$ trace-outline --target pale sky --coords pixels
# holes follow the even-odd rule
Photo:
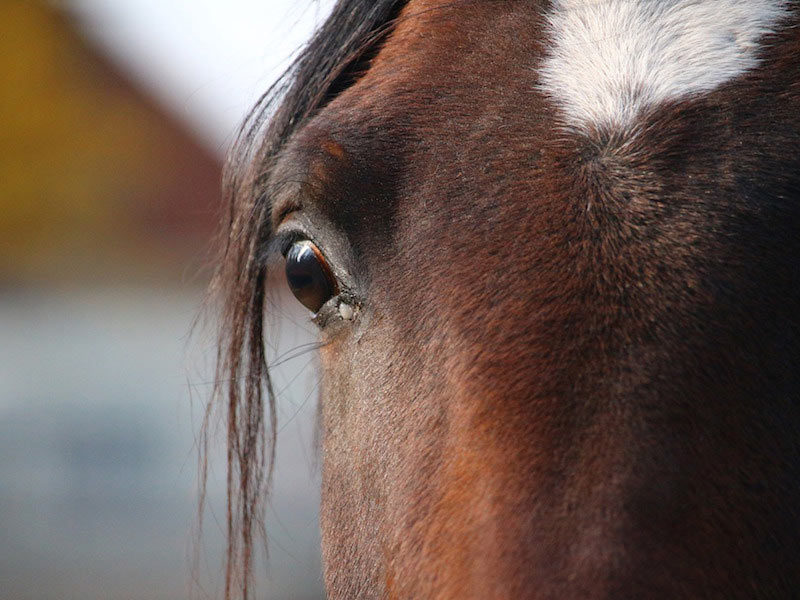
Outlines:
[[[76,17],[90,39],[105,49],[112,59],[135,78],[169,109],[193,128],[212,150],[223,155],[233,136],[237,126],[258,97],[288,64],[290,58],[330,10],[333,1],[275,0],[66,0],[66,6]]]

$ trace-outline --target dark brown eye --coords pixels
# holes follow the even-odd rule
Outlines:
[[[316,314],[324,303],[338,292],[337,284],[332,272],[320,250],[311,241],[303,240],[292,244],[286,254],[286,276],[290,289],[298,300],[307,308]]]

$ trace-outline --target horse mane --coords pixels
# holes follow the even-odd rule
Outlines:
[[[254,538],[263,540],[266,553],[266,535],[262,515],[263,503],[270,486],[275,453],[276,431],[275,396],[269,373],[263,337],[267,278],[265,247],[271,236],[269,220],[270,200],[263,191],[278,151],[296,130],[325,105],[360,78],[391,29],[405,0],[342,0],[285,72],[263,95],[240,127],[224,168],[223,195],[228,211],[220,236],[221,256],[209,290],[210,300],[221,305],[215,383],[206,411],[200,445],[200,515],[202,520],[208,461],[208,430],[219,410],[227,427],[227,538],[225,577],[225,598],[251,596]]]

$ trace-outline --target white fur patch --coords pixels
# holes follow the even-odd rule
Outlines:
[[[789,11],[785,0],[554,0],[549,17],[552,49],[540,72],[541,84],[546,93],[557,101],[568,124],[578,127],[594,126],[626,128],[645,110],[667,101],[708,92],[758,65],[759,40],[766,34],[774,31]]]

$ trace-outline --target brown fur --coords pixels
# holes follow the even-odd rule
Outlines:
[[[330,322],[322,329],[323,551],[329,598],[791,598],[800,588],[800,266],[800,126],[798,29],[789,27],[769,41],[763,66],[704,97],[654,109],[631,132],[573,132],[560,125],[557,107],[538,90],[536,69],[547,48],[540,3],[528,1],[447,3],[411,0],[388,39],[360,76],[294,133],[270,174],[272,224],[311,226],[329,260],[352,273],[361,311],[354,322]]]

